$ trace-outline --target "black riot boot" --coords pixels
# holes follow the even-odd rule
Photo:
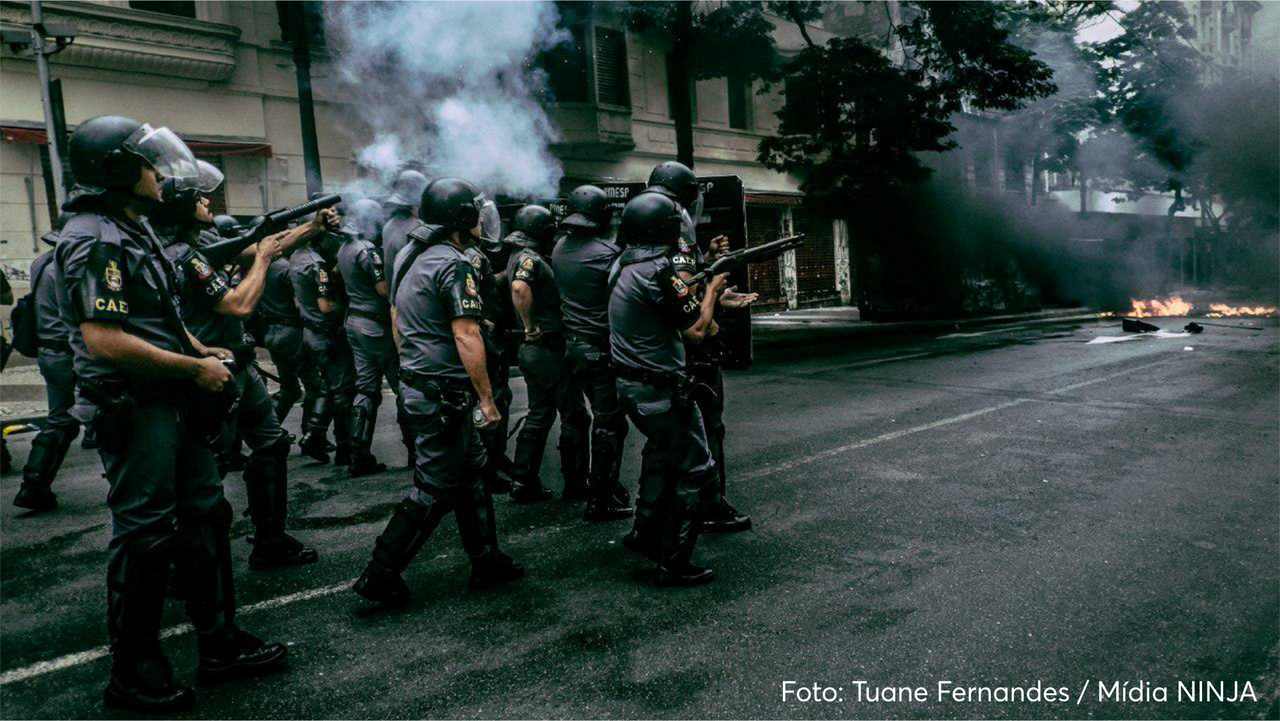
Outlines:
[[[328,424],[332,416],[329,400],[326,395],[318,394],[308,400],[304,408],[303,436],[300,442],[300,449],[303,454],[321,463],[328,463],[329,444],[326,437]]]
[[[143,535],[112,551],[108,569],[108,626],[112,656],[110,680],[104,691],[104,702],[108,707],[147,713],[169,713],[188,710],[194,706],[194,693],[191,688],[179,685],[174,680],[171,666],[161,650],[159,636],[166,588],[175,540],[172,533]]]
[[[212,684],[261,674],[282,668],[287,660],[287,647],[279,643],[267,643],[238,627],[235,621],[235,601],[229,533],[232,516],[230,505],[223,502],[216,512],[207,516],[188,519],[183,530],[187,545],[177,564],[181,574],[186,595],[185,603],[188,616],[198,635],[198,655],[197,678],[201,684]]]
[[[371,409],[358,405],[353,409],[351,434],[352,438],[352,455],[349,471],[350,477],[358,477],[380,473],[386,470],[386,465],[378,461],[371,452],[371,447],[374,430],[374,416],[376,409]]]
[[[562,419],[562,431],[558,446],[564,483],[564,490],[562,494],[562,501],[579,501],[592,499],[592,490],[590,484],[590,462],[588,436],[576,428],[563,430],[564,419]]]
[[[334,464],[340,466],[350,466],[352,461],[352,406],[353,397],[347,396],[337,396],[334,400],[332,417],[335,449],[334,454]]]
[[[618,466],[617,461],[620,450],[617,434],[611,431],[598,431],[592,434],[591,465],[591,495],[584,514],[585,521],[594,522],[604,522],[630,517],[634,510],[629,503],[629,494],[618,482],[612,471]]]
[[[52,430],[44,430],[33,439],[27,461],[23,471],[23,480],[20,488],[14,499],[14,506],[34,511],[50,511],[57,508],[56,496],[50,488],[69,446],[73,439],[66,437],[63,432]]]
[[[748,530],[753,526],[750,516],[740,513],[730,504],[725,496],[726,484],[726,475],[724,461],[722,454],[716,458],[717,472],[708,482],[700,494],[699,513],[699,533],[734,533]],[[722,453],[723,445],[718,446]]]
[[[553,494],[543,486],[540,477],[540,470],[546,444],[546,435],[531,428],[527,415],[525,422],[518,435],[514,454],[512,475],[513,487],[510,493],[511,500],[518,504],[528,504],[549,500]]]
[[[310,564],[318,560],[318,552],[286,533],[287,507],[287,456],[289,447],[283,440],[275,447],[254,455],[249,467],[244,473],[250,514],[255,527],[254,547],[249,558],[250,569],[262,570]]]
[[[482,484],[475,484],[471,487],[460,489],[455,515],[464,549],[472,561],[472,570],[468,586],[473,590],[484,590],[520,579],[525,575],[525,568],[499,549],[497,540],[496,521],[491,495]]]
[[[409,603],[410,592],[401,575],[407,566],[430,537],[442,519],[450,510],[450,505],[440,498],[433,498],[429,508],[407,499],[401,502],[376,542],[372,557],[365,570],[353,585],[353,590],[362,597],[389,607],[398,607]]]
[[[666,518],[666,527],[656,577],[659,586],[693,586],[707,583],[714,579],[714,572],[709,568],[701,567],[692,563],[692,556],[698,533],[697,524],[693,516],[683,509],[673,508]]]

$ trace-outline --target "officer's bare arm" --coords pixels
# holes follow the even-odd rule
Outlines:
[[[536,332],[537,328],[533,321],[532,309],[533,305],[533,293],[531,287],[523,280],[513,280],[511,284],[511,295],[514,308],[522,323],[527,333]]]
[[[264,292],[268,269],[272,261],[278,254],[273,236],[265,239],[256,245],[257,250],[253,264],[239,285],[227,292],[214,307],[215,313],[242,318],[248,316],[252,313]]]
[[[162,349],[124,331],[118,324],[93,321],[84,321],[79,327],[89,351],[96,357],[106,360],[123,369],[142,375],[172,378],[194,379],[203,386],[215,377],[224,379],[229,376],[219,360],[213,357],[195,358]],[[221,369],[222,373],[215,372],[214,367]]]
[[[700,343],[707,337],[715,334],[716,327],[713,315],[720,292],[727,280],[728,274],[720,274],[713,277],[707,285],[700,304],[699,318],[693,325],[681,332],[685,340],[694,343]]]
[[[317,306],[321,312],[327,315],[337,312],[340,308],[340,304],[334,302],[326,298],[317,298]]]
[[[384,298],[388,298],[389,289],[387,281],[383,280],[375,283],[375,290],[380,296]]]
[[[492,391],[487,371],[485,348],[478,321],[468,317],[453,318],[451,328],[460,359],[469,376],[482,404],[493,404]]]

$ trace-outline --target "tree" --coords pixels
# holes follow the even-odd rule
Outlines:
[[[871,201],[916,186],[932,174],[919,154],[954,148],[952,116],[966,104],[977,110],[1013,110],[1034,99],[1047,96],[1056,90],[1050,68],[1012,38],[1031,11],[1021,4],[975,2],[902,4],[908,21],[890,24],[903,49],[903,62],[893,62],[882,49],[856,37],[834,38],[822,45],[812,41],[803,24],[819,11],[814,3],[770,3],[770,8],[798,25],[807,46],[781,70],[787,90],[779,134],[762,141],[758,158],[768,167],[800,175],[807,202],[836,215],[847,213],[852,204]]]
[[[658,2],[629,2],[622,12],[632,31],[660,34],[670,38],[671,48],[669,87],[678,89],[670,99],[672,116],[676,134],[677,160],[693,168],[693,122],[691,97],[693,81],[736,75],[750,81],[774,76],[777,66],[777,54],[772,35],[775,26],[764,15],[762,3],[741,1],[713,3],[696,3],[678,0]]]

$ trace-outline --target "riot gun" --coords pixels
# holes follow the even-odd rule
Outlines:
[[[736,250],[718,258],[708,267],[693,275],[688,282],[691,285],[722,273],[738,272],[750,264],[774,260],[787,251],[801,247],[806,239],[806,234],[797,234],[760,245]]]
[[[330,194],[315,199],[299,206],[283,208],[257,217],[248,223],[244,232],[237,236],[203,246],[198,250],[213,266],[220,267],[234,260],[247,248],[267,236],[285,229],[290,222],[319,211],[336,205],[342,201],[341,194]]]

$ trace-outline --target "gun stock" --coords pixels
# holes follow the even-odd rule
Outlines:
[[[246,248],[269,235],[284,229],[292,221],[338,204],[342,199],[340,194],[330,194],[308,202],[299,206],[284,208],[258,217],[251,221],[247,230],[239,236],[210,244],[199,248],[200,252],[214,267],[225,265],[240,255]]]

